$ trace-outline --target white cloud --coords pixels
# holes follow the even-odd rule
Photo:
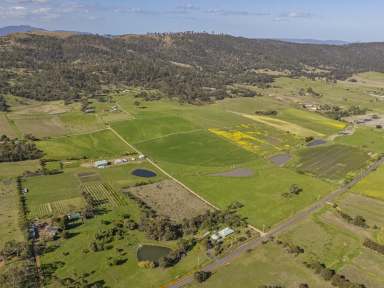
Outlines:
[[[206,10],[205,12],[210,14],[222,16],[264,16],[269,15],[269,13],[257,12],[248,11],[242,10],[233,10],[215,9],[208,9],[210,10]]]

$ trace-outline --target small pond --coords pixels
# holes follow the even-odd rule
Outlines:
[[[281,167],[283,166],[292,158],[291,155],[287,154],[277,154],[279,155],[272,156],[270,159],[274,164]]]
[[[132,175],[140,177],[148,178],[155,177],[157,174],[154,172],[149,170],[143,169],[137,169],[132,172]]]
[[[316,139],[314,140],[313,140],[306,145],[309,147],[313,147],[325,144],[328,143],[324,140],[320,139]]]
[[[151,245],[142,245],[144,246],[140,246],[137,252],[137,257],[138,261],[148,261],[155,262],[159,261],[159,259],[167,255],[171,252],[171,249],[167,248],[167,247]]]

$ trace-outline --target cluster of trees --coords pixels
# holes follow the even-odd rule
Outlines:
[[[379,253],[384,255],[384,245],[378,243],[372,240],[367,238],[363,243],[364,246]]]
[[[164,268],[171,267],[177,264],[182,258],[182,257],[186,256],[189,251],[193,249],[193,248],[196,244],[196,239],[192,238],[187,240],[185,239],[180,239],[178,242],[178,248],[174,250],[173,250],[165,256],[159,259],[159,263],[154,263],[157,265]]]
[[[300,186],[296,184],[292,184],[289,189],[289,191],[282,194],[283,197],[287,198],[291,198],[291,197],[299,195],[303,190]]]
[[[125,214],[122,219],[111,222],[107,221],[102,223],[103,224],[112,227],[103,228],[96,232],[94,236],[94,240],[90,243],[89,247],[91,251],[95,252],[99,251],[108,250],[114,247],[110,244],[115,240],[122,240],[126,236],[128,232],[134,230],[138,228],[138,224],[129,217],[131,215]]]
[[[343,109],[342,107],[334,105],[324,104],[320,106],[320,113],[321,113],[331,118],[338,120],[342,119],[340,118],[356,115],[362,115],[366,114],[367,110],[366,108],[363,108],[359,106],[354,105],[350,107],[347,109]]]
[[[6,101],[6,100],[3,95],[0,95],[0,112],[4,112],[8,111],[9,106]]]
[[[300,247],[300,246],[278,240],[277,240],[276,244],[282,245],[289,254],[295,254],[293,255],[297,256],[304,253],[304,248]]]
[[[314,90],[312,87],[310,87],[306,89],[302,88],[299,91],[299,95],[302,96],[307,96],[305,95],[311,96],[317,98],[321,97],[322,95]]]
[[[209,279],[209,277],[213,274],[209,271],[197,271],[194,273],[194,277],[197,282],[200,283],[204,282]]]
[[[53,35],[45,35],[29,34],[18,37],[12,35],[0,38],[0,46],[6,47],[0,51],[0,94],[9,94],[41,100],[63,99],[67,101],[79,101],[84,95],[95,96],[102,95],[107,90],[134,85],[157,89],[165,95],[189,102],[196,103],[227,97],[226,86],[236,83],[241,83],[267,87],[273,82],[273,76],[257,72],[260,68],[281,71],[290,71],[292,76],[325,77],[332,79],[345,79],[354,73],[371,70],[384,71],[384,44],[356,44],[345,46],[305,45],[269,40],[259,40],[234,37],[227,35],[212,35],[205,33],[186,32],[170,34],[156,34],[137,36],[104,37],[95,35],[75,35],[67,37],[57,37]],[[330,72],[308,72],[308,65],[315,68],[330,67]]]
[[[20,287],[27,288],[32,288],[39,287],[35,277],[35,267],[33,262],[27,260],[23,261],[19,261],[8,265],[1,271],[0,276],[0,287],[11,287],[16,288]]]
[[[10,139],[5,135],[0,136],[0,162],[10,162],[28,160],[37,159],[43,156],[43,151],[39,150],[33,141],[26,139],[21,140],[17,139]]]
[[[331,281],[332,285],[336,287],[343,288],[365,288],[366,286],[362,284],[354,283],[352,282],[343,275],[338,274],[335,270],[326,267],[326,265],[320,262],[316,261],[315,261],[311,263],[305,263],[306,266],[311,269],[315,271],[315,273],[320,275],[323,279],[327,281]]]
[[[338,210],[338,214],[346,221],[351,224],[364,228],[368,228],[369,226],[367,225],[366,220],[363,216],[358,215],[354,217],[353,217],[346,213],[340,210]]]

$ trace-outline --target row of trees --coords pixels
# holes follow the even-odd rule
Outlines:
[[[368,228],[369,226],[367,225],[366,220],[363,216],[358,215],[354,217],[353,217],[346,213],[340,210],[338,210],[338,214],[346,221],[351,224],[364,228]]]
[[[10,139],[5,135],[0,136],[0,162],[10,162],[28,160],[37,159],[43,156],[43,152],[37,148],[34,142],[28,139],[24,139],[20,140],[16,138],[17,139]]]
[[[352,282],[343,275],[336,273],[336,271],[332,269],[326,267],[326,265],[320,262],[316,261],[315,261],[311,263],[305,263],[306,266],[311,269],[315,271],[315,273],[320,275],[323,279],[327,281],[331,281],[332,285],[336,287],[343,288],[365,288],[366,286],[362,284]]]
[[[379,253],[384,255],[384,245],[378,243],[372,240],[367,238],[363,243],[364,246]]]
[[[338,120],[342,119],[340,118],[356,115],[364,115],[367,111],[367,109],[359,106],[354,105],[346,109],[343,108],[339,106],[326,104],[322,104],[324,105],[320,105],[320,112],[328,117]]]

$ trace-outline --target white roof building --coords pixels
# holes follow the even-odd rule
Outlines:
[[[234,234],[234,230],[228,227],[224,228],[224,229],[219,231],[218,234],[221,238],[224,238],[232,234],[233,232]]]
[[[95,162],[95,167],[98,168],[103,168],[108,166],[108,161],[106,160],[100,160]]]

